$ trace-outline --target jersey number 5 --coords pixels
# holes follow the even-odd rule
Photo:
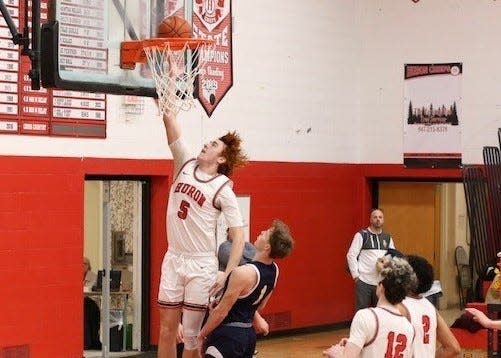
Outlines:
[[[179,211],[177,212],[177,216],[181,219],[185,220],[188,214],[188,210],[190,206],[190,203],[184,200],[182,200],[180,204]]]
[[[407,337],[403,334],[399,334],[395,336],[395,332],[392,331],[388,333],[387,340],[387,349],[384,358],[403,358],[403,352],[406,348],[407,342]]]

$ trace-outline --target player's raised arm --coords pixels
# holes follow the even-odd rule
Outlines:
[[[181,133],[180,127],[176,118],[177,116],[175,113],[171,112],[166,112],[163,116],[163,121],[167,137],[168,143],[169,145],[174,142],[180,137]]]
[[[174,162],[174,175],[176,176],[182,166],[190,157],[190,153],[188,149],[183,141],[179,140],[181,136],[181,129],[177,119],[177,115],[171,111],[166,111],[163,115],[163,121],[166,133],[169,148],[173,156]],[[159,105],[158,100],[156,100],[157,107]]]
[[[161,107],[158,99],[156,103],[158,107],[163,109],[163,120],[166,132],[169,145],[178,139],[181,135],[180,128],[176,119],[177,115],[176,111],[170,109],[170,107]],[[167,89],[168,93],[175,93],[175,85],[176,81],[174,80],[182,71],[177,65],[175,60],[169,54],[168,60],[170,71],[169,69],[168,75],[171,80],[167,81]]]
[[[243,231],[242,227],[233,227],[229,229],[228,235],[231,235],[232,239],[232,244],[230,253],[226,267],[224,273],[218,275],[216,281],[209,292],[210,296],[213,296],[219,292],[223,288],[225,280],[229,274],[234,268],[238,266],[242,256],[245,243]]]
[[[244,235],[242,227],[233,227],[229,229],[229,233],[233,240],[229,258],[228,263],[225,270],[226,276],[236,267],[237,267],[241,259],[245,243],[244,239]]]

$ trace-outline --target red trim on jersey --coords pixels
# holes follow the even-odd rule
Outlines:
[[[231,180],[229,180],[227,181],[221,185],[219,189],[218,189],[214,195],[213,199],[212,204],[214,208],[221,211],[221,208],[217,206],[216,205],[216,199],[218,195],[222,189],[226,184],[231,183]]]
[[[222,175],[222,174],[219,173],[213,177],[207,180],[202,180],[197,177],[196,172],[199,166],[198,164],[194,167],[193,175],[196,181],[203,183],[207,183],[213,180]]]
[[[379,306],[379,308],[384,310],[396,316],[400,316],[403,317],[403,316],[399,311],[398,313],[391,310],[387,308]]]
[[[412,323],[410,312],[406,305],[402,302],[401,305],[405,310],[405,317],[406,317],[408,321]]]
[[[369,309],[373,314],[375,318],[376,322],[376,328],[373,336],[369,341],[365,343],[364,347],[366,347],[373,343],[376,339],[378,333],[379,327],[379,320],[377,315],[373,308],[369,308]]]

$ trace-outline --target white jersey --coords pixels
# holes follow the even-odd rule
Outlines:
[[[348,341],[356,345],[361,348],[360,357],[364,358],[385,357],[413,358],[414,329],[412,325],[405,317],[400,314],[381,307],[362,309],[356,312],[350,328],[350,336]]]
[[[416,357],[435,357],[437,332],[437,313],[435,308],[429,300],[425,298],[416,298],[406,297],[402,302],[410,316],[411,322],[415,329],[416,335],[414,348],[415,347],[414,353]]]
[[[169,249],[174,252],[187,254],[202,255],[212,254],[216,255],[216,228],[219,215],[223,212],[229,227],[242,226],[242,221],[235,195],[231,188],[231,182],[228,177],[220,174],[213,177],[209,177],[199,169],[195,159],[190,159],[180,169],[171,187],[167,211],[167,224]]]

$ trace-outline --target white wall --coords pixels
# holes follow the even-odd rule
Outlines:
[[[234,85],[209,120],[201,108],[179,115],[188,141],[196,149],[205,141],[230,129],[238,129],[245,141],[245,146],[252,160],[305,162],[358,163],[402,163],[403,83],[403,67],[405,63],[464,62],[463,84],[462,136],[463,159],[464,163],[481,163],[481,146],[497,144],[497,128],[501,126],[501,93],[497,87],[501,74],[497,69],[501,59],[499,44],[501,3],[490,0],[422,0],[416,4],[410,0],[318,0],[307,2],[297,0],[253,1],[231,1],[234,20],[233,49]],[[83,156],[121,158],[170,158],[162,126],[152,100],[146,99],[146,109],[142,118],[124,118],[120,108],[122,97],[109,96],[107,139],[75,139],[0,135],[0,155]]]
[[[405,63],[463,62],[463,106],[461,122],[462,126],[462,150],[464,163],[482,163],[482,146],[487,145],[497,145],[497,128],[501,126],[501,93],[498,88],[501,75],[497,69],[501,60],[501,49],[499,43],[501,3],[490,0],[459,0],[421,1],[416,4],[410,0],[359,0],[360,30],[364,37],[361,41],[361,57],[359,61],[361,76],[361,120],[362,136],[367,144],[362,147],[361,161],[368,163],[375,162],[402,163],[403,67]]]

